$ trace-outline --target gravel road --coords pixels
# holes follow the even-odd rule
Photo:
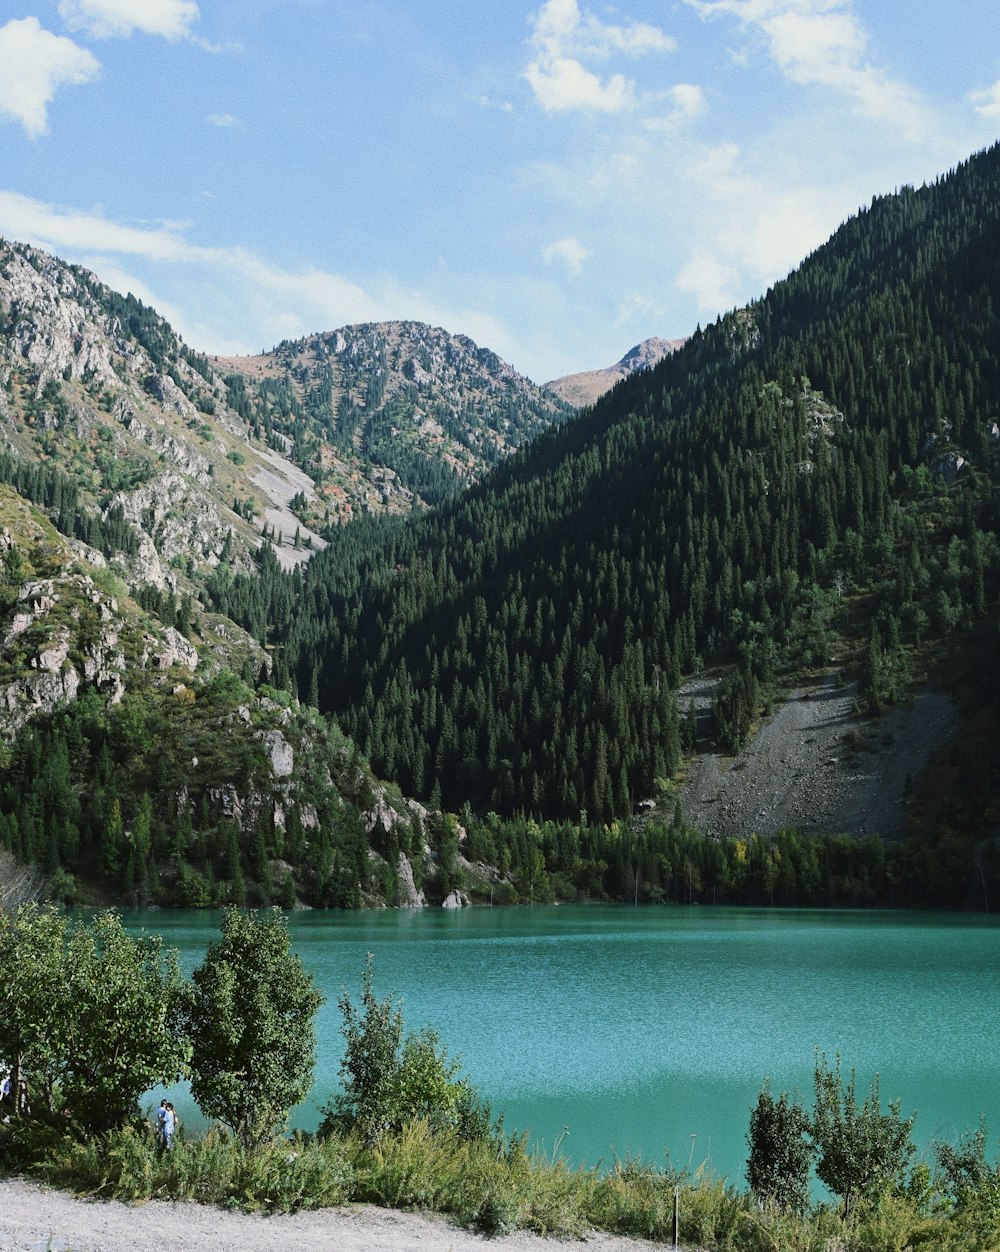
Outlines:
[[[264,1217],[190,1203],[155,1201],[136,1207],[117,1202],[87,1201],[22,1180],[0,1180],[0,1249],[4,1252],[136,1252],[168,1248],[173,1252],[440,1252],[647,1252],[662,1251],[663,1245],[594,1233],[584,1239],[546,1239],[524,1232],[491,1239],[458,1228],[438,1216],[359,1206]]]
[[[915,778],[933,753],[949,741],[958,727],[958,713],[950,696],[928,690],[876,720],[857,720],[851,710],[858,691],[853,685],[839,686],[833,673],[820,677],[814,685],[794,691],[760,727],[748,745],[735,758],[713,752],[705,737],[709,730],[708,711],[715,679],[694,680],[679,691],[679,707],[683,715],[692,699],[698,715],[700,741],[704,749],[693,760],[680,796],[684,818],[706,833],[723,836],[773,833],[791,825],[807,831],[895,836],[902,832],[907,774]]]

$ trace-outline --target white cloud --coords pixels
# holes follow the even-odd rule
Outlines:
[[[0,30],[0,113],[20,122],[29,136],[36,137],[48,132],[47,107],[61,86],[85,84],[96,78],[100,71],[100,64],[92,53],[65,37],[55,35],[42,28],[35,16],[7,22]]]
[[[645,294],[633,291],[625,295],[618,303],[615,314],[614,325],[619,328],[637,322],[641,322],[647,325],[662,318],[665,311],[662,305]]]
[[[0,232],[10,238],[33,243],[50,250],[65,248],[136,255],[157,261],[184,261],[218,259],[225,250],[200,248],[186,243],[176,227],[163,225],[152,228],[121,225],[98,214],[54,206],[11,191],[0,191]]]
[[[705,316],[712,316],[736,306],[739,300],[740,285],[738,271],[718,257],[707,252],[701,251],[690,258],[680,271],[676,280],[678,288],[694,297],[699,314]]]
[[[95,38],[129,38],[135,31],[172,40],[189,37],[192,25],[200,16],[198,5],[194,0],[60,0],[58,12],[71,30],[83,31]]]
[[[989,88],[970,93],[969,98],[972,102],[977,112],[987,119],[994,119],[1000,117],[1000,79]]]
[[[240,124],[239,119],[233,115],[228,113],[212,113],[205,119],[212,125],[221,128],[233,128]]]
[[[862,116],[891,125],[909,142],[922,142],[935,127],[935,118],[916,91],[866,59],[868,36],[865,28],[854,12],[852,0],[686,0],[687,4],[706,17],[725,14],[737,18],[744,27],[758,31],[765,38],[772,61],[790,81],[802,86],[823,85],[851,99]]]
[[[618,113],[631,110],[636,102],[634,84],[617,73],[604,82],[575,59],[557,58],[546,62],[536,61],[528,66],[525,75],[538,101],[546,111],[569,111],[581,109],[612,113]]]
[[[605,79],[586,66],[585,62],[605,59],[615,54],[636,57],[649,53],[671,51],[677,46],[673,40],[657,28],[644,23],[606,24],[591,13],[582,13],[576,0],[547,0],[533,17],[530,42],[534,54],[524,74],[541,106],[547,111],[583,110],[616,113],[630,111],[636,104],[636,83],[619,73]]]
[[[9,191],[0,191],[0,236],[31,243],[61,257],[84,264],[116,290],[130,291],[163,314],[190,345],[212,354],[254,353],[281,340],[352,323],[411,318],[465,333],[509,359],[525,360],[538,346],[519,341],[502,322],[486,311],[438,299],[384,278],[367,286],[314,266],[297,271],[280,268],[255,253],[239,247],[205,247],[189,242],[179,224],[126,225],[110,220],[98,211],[86,212],[52,205]],[[452,289],[467,292],[469,283],[458,275]]]
[[[573,274],[578,274],[582,272],[583,264],[590,255],[589,251],[574,238],[564,238],[546,247],[543,252],[543,259],[546,264],[561,263]]]
[[[643,120],[643,125],[647,130],[673,131],[693,121],[706,112],[707,104],[702,88],[693,84],[677,84],[666,93],[666,99],[672,107],[668,113],[649,117]]]
[[[547,0],[533,19],[532,43],[548,57],[557,57],[568,53],[587,58],[602,58],[616,52],[635,57],[650,52],[673,51],[676,46],[675,41],[657,28],[644,23],[628,22],[624,25],[605,24],[591,13],[581,13],[577,0]]]
[[[508,101],[500,101],[494,100],[486,95],[478,95],[471,98],[474,103],[483,108],[488,109],[492,109],[506,113],[514,113],[514,107],[512,103]]]

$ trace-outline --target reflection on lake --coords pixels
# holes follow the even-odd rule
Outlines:
[[[634,1153],[659,1164],[668,1149],[675,1165],[706,1161],[742,1186],[749,1114],[765,1075],[775,1091],[795,1090],[811,1105],[814,1050],[841,1053],[845,1069],[857,1067],[860,1095],[879,1071],[883,1101],[900,1097],[903,1115],[916,1111],[915,1139],[952,1138],[987,1116],[992,1141],[1000,1131],[1000,929],[989,919],[921,914],[563,906],[363,913],[305,912],[289,917],[294,946],[328,999],[318,1019],[318,1061],[313,1096],[295,1112],[295,1125],[314,1127],[320,1106],[337,1087],[341,1042],[337,997],[344,984],[356,999],[367,952],[375,954],[376,993],[402,995],[407,1029],[430,1023],[510,1129],[527,1129],[549,1149],[568,1127],[561,1150],[575,1162],[593,1163]],[[126,924],[162,934],[189,973],[219,934],[218,913],[159,911],[125,914]]]

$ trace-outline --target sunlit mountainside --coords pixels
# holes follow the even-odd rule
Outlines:
[[[323,904],[476,895],[485,882],[502,897],[774,898],[776,882],[788,902],[851,899],[962,903],[1000,878],[996,716],[1000,375],[995,304],[1000,281],[1000,151],[991,148],[932,185],[876,199],[759,301],[727,314],[575,416],[468,339],[407,322],[348,327],[244,359],[210,360],[183,344],[153,311],[32,249],[7,244],[0,270],[5,670],[8,741],[0,836],[17,855],[96,890],[165,900],[296,899]],[[752,758],[790,695],[842,693],[829,752]],[[692,792],[707,757],[740,765],[738,784]],[[891,762],[894,811],[853,821],[863,787],[886,790]],[[766,798],[760,788],[791,791],[826,798],[812,810]],[[933,722],[879,719],[909,708],[934,710]],[[858,834],[893,835],[894,842],[856,844]]]

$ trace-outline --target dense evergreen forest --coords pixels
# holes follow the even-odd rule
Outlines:
[[[677,769],[689,730],[674,694],[683,677],[718,662],[736,666],[716,708],[717,739],[734,746],[748,733],[776,677],[829,662],[835,638],[852,646],[870,709],[903,694],[911,651],[982,619],[996,592],[999,381],[996,298],[1000,290],[1000,150],[994,147],[930,186],[876,199],[762,300],[722,318],[648,373],[627,380],[579,419],[544,434],[471,491],[408,524],[363,521],[341,532],[302,574],[285,575],[265,550],[257,577],[216,577],[209,599],[278,651],[278,676],[305,700],[334,715],[381,772],[411,794],[482,812],[603,823],[626,816]]]
[[[67,901],[83,880],[105,898],[191,905],[304,901],[321,907],[403,902],[407,889],[439,903],[455,889],[496,902],[579,898],[765,904],[901,904],[987,907],[1000,891],[1000,650],[997,637],[1000,505],[1000,148],[991,148],[933,185],[874,200],[788,278],[751,306],[724,316],[650,371],[625,380],[591,409],[537,437],[460,496],[442,487],[438,506],[406,519],[366,516],[328,532],[329,546],[289,573],[266,542],[249,576],[223,560],[196,600],[151,586],[133,588],[130,604],[211,654],[211,613],[228,614],[264,647],[177,679],[137,673],[117,703],[89,688],[63,710],[25,722],[2,752],[0,845],[44,870]],[[685,756],[706,742],[681,687],[708,667],[718,674],[710,738],[727,751],[744,744],[785,685],[833,669],[858,682],[862,716],[902,700],[937,665],[966,690],[961,740],[912,785],[908,838],[895,844],[839,832],[711,839],[692,829],[673,799]],[[61,529],[112,556],[135,543],[120,510],[87,513],[74,480],[4,453],[0,475]],[[44,557],[10,545],[0,566],[0,605],[12,615],[26,578],[45,573]],[[160,351],[161,319],[126,300],[115,314]],[[68,665],[85,654],[98,620],[93,606],[67,626]],[[129,466],[109,456],[98,488],[107,498]],[[295,757],[295,773],[282,783],[274,770],[275,744]],[[400,820],[381,819],[388,778]],[[303,424],[288,400],[287,439]],[[429,804],[422,817],[401,796]],[[36,402],[58,404],[57,386]]]

